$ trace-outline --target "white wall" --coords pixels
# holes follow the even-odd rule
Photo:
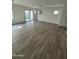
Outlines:
[[[13,10],[13,18],[12,23],[14,24],[15,23],[24,22],[25,21],[24,18],[24,7],[17,5],[14,4],[13,7],[12,12]]]
[[[37,20],[49,22],[53,23],[58,24],[61,26],[67,26],[67,19],[66,15],[67,13],[66,6],[63,7],[65,8],[61,7],[48,7],[42,8],[43,12],[43,14],[38,14],[38,17],[36,14],[34,15],[35,19],[34,17],[35,21],[37,18],[39,19]],[[25,21],[24,10],[25,9],[31,10],[35,10],[35,8],[32,8],[20,5],[16,4],[13,4],[13,8],[12,9],[13,13],[13,17],[12,24],[23,22]],[[53,12],[53,10],[59,10],[59,14],[58,15],[54,15]]]
[[[62,26],[68,27],[67,26],[67,6],[65,4],[63,8],[62,14],[59,25]]]
[[[49,22],[57,24],[59,24],[61,17],[62,12],[62,8],[60,7],[45,7],[47,8],[42,8],[43,12],[43,14],[38,14],[38,20],[43,21]],[[52,12],[55,10],[59,10],[59,14],[57,15],[56,15]]]
[[[16,4],[13,4],[12,7],[13,15],[12,24],[23,22],[25,22],[25,16],[24,11],[25,9],[29,10],[33,10],[35,8],[32,8],[20,5]]]

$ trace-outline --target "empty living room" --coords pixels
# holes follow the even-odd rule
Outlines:
[[[79,0],[0,0],[0,59],[79,59]]]
[[[67,59],[67,0],[12,0],[12,59]]]

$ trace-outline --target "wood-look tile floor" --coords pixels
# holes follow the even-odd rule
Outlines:
[[[13,54],[12,59],[67,59],[67,36],[66,32],[64,28],[60,28],[58,25],[44,22],[36,21],[38,22],[33,21],[35,22],[32,21],[30,22],[28,22],[25,24],[14,25],[12,29],[12,56]]]

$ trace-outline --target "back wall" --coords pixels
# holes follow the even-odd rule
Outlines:
[[[38,14],[38,20],[43,21],[49,22],[57,24],[59,24],[61,17],[62,12],[62,8],[60,7],[45,7],[47,8],[42,8],[43,12],[43,14]],[[55,10],[58,10],[59,12],[58,16],[57,14],[56,16],[53,11]]]

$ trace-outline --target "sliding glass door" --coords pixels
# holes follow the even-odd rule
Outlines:
[[[25,19],[26,21],[30,21],[33,20],[33,11],[27,10],[25,10]]]

